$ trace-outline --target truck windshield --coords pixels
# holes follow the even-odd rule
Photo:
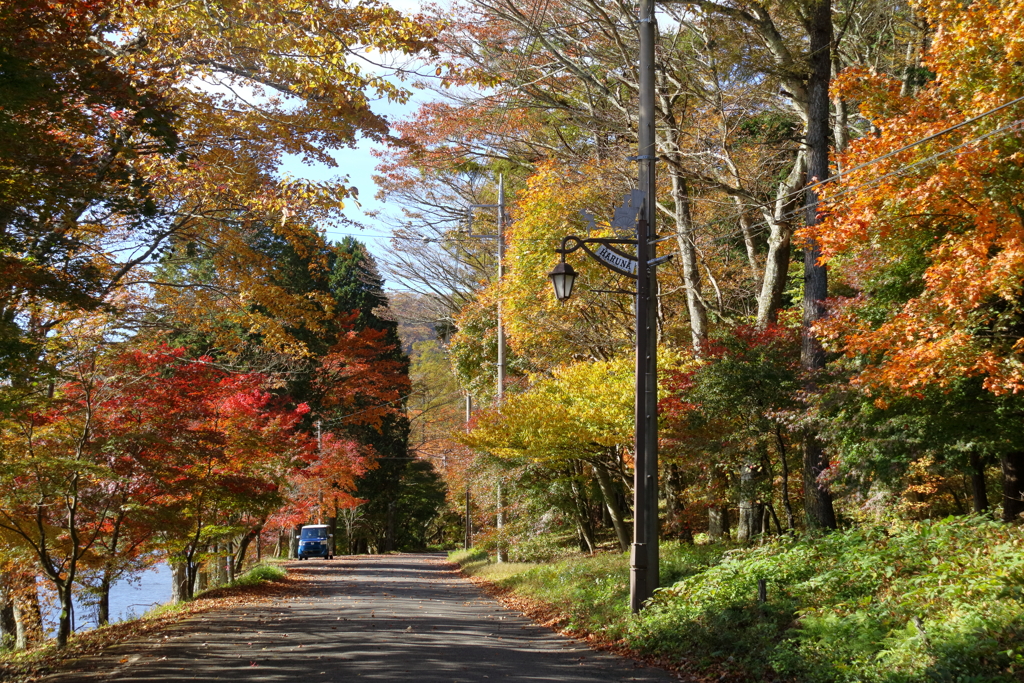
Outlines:
[[[303,528],[301,531],[301,539],[327,539],[328,533],[326,528]]]

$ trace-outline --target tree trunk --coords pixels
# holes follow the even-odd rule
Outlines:
[[[758,501],[759,493],[759,485],[763,479],[764,475],[762,468],[757,465],[745,464],[740,468],[740,491],[739,512],[737,526],[737,540],[741,542],[748,542],[762,532],[762,525],[764,513],[764,505]]]
[[[781,483],[783,504],[787,519],[787,529],[791,531],[795,530],[795,518],[791,503],[789,487],[789,468],[787,456],[787,450],[781,426],[777,424],[775,428],[775,432],[781,467]]]
[[[214,544],[208,547],[208,557],[205,564],[206,570],[209,576],[209,580],[211,587],[217,587],[223,585],[224,581],[224,566],[220,549],[220,544]]]
[[[690,324],[692,349],[699,354],[707,335],[707,313],[701,294],[701,280],[694,237],[694,233],[688,186],[686,181],[674,167],[670,167],[673,197],[675,202],[676,238],[680,251]]]
[[[709,526],[708,535],[713,539],[717,540],[728,539],[730,536],[730,529],[729,512],[727,507],[723,505],[709,508],[708,513]]]
[[[826,485],[819,480],[820,475],[828,465],[828,461],[819,442],[814,434],[806,434],[804,440],[804,469],[805,515],[807,524],[809,528],[835,529],[837,525],[832,499]]]
[[[395,534],[395,508],[396,504],[393,500],[388,503],[385,532],[384,547],[384,552],[391,552],[396,549]]]
[[[98,616],[97,618],[99,626],[104,626],[109,623],[110,613],[110,590],[112,582],[110,576],[109,568],[104,568],[100,581],[98,592],[98,601],[97,605],[98,611]]]
[[[191,559],[185,562],[185,584],[187,599],[192,600],[195,596],[195,587],[198,581],[199,564]],[[194,558],[194,554],[191,556]]]
[[[761,290],[758,296],[756,327],[763,330],[768,324],[776,322],[778,311],[782,304],[782,297],[786,288],[791,252],[791,239],[793,230],[791,222],[787,217],[796,203],[799,195],[798,191],[804,182],[806,171],[806,153],[802,150],[796,154],[793,167],[786,181],[779,186],[773,212],[767,212],[766,221],[769,226],[768,249],[765,260]]]
[[[682,495],[686,487],[684,477],[677,466],[669,464],[666,468],[664,491],[666,502],[666,522],[668,527],[677,538],[687,543],[694,543],[692,530],[684,515],[685,505],[682,501]]]
[[[577,525],[583,544],[580,545],[582,550],[584,544],[587,551],[593,553],[596,548],[596,542],[593,529],[588,511],[588,506],[584,495],[574,477],[571,481],[570,485]]]
[[[292,530],[291,536],[289,539],[289,553],[288,558],[293,560],[298,558],[299,536],[301,532],[301,525],[295,525]]]
[[[806,140],[808,153],[808,181],[812,183],[823,181],[829,177],[829,149],[828,134],[830,113],[828,90],[831,77],[831,63],[830,50],[832,39],[831,0],[818,0],[812,10],[809,45],[811,70],[808,85],[808,116]],[[817,242],[813,239],[804,245],[804,290],[801,362],[807,377],[807,389],[813,391],[815,375],[825,367],[825,352],[813,331],[813,324],[825,317],[825,301],[827,297],[827,269],[819,262],[821,254]],[[804,438],[804,460],[805,506],[808,527],[835,529],[836,523],[832,497],[818,475],[828,467],[828,459],[815,433],[809,431]],[[818,192],[812,189],[807,191],[806,206],[806,222],[810,227],[818,223]]]
[[[978,514],[985,512],[989,509],[989,504],[986,485],[984,464],[980,456],[976,453],[971,453],[970,458],[970,465],[971,473],[970,477],[972,493],[973,511]]]
[[[223,544],[224,555],[223,559],[225,567],[226,583],[233,583],[235,577],[234,566],[234,542],[230,540]]]
[[[172,577],[172,602],[177,603],[183,602],[191,599],[188,581],[187,563],[183,560],[178,561],[169,561]]]
[[[629,548],[629,531],[618,503],[618,499],[607,469],[599,464],[594,466],[595,473],[606,508],[610,517],[622,552],[627,552]]]
[[[0,576],[0,650],[9,650],[14,648],[16,643],[17,625],[15,614],[15,607],[14,592],[12,584],[12,576],[10,572],[2,572]]]
[[[1020,523],[1024,517],[1024,451],[1014,451],[1004,455],[1001,460],[1003,476],[1003,502],[1002,521],[1009,523]]]
[[[263,530],[263,521],[260,524],[246,532],[241,538],[234,559],[234,574],[239,575],[244,571],[244,564],[248,548],[254,540],[258,541],[259,537]]]
[[[335,500],[335,505],[333,514],[326,519],[330,529],[330,536],[329,540],[330,556],[333,557],[337,554],[337,540],[336,542],[338,525],[337,521],[337,505]]]
[[[58,617],[58,627],[56,637],[56,645],[58,649],[62,649],[66,647],[72,631],[72,625],[73,603],[72,599],[73,591],[73,583],[70,581],[63,581],[56,584],[60,610]]]
[[[16,577],[14,583],[14,607],[16,626],[16,649],[23,650],[29,649],[42,642],[43,638],[42,618],[35,575],[25,573]]]

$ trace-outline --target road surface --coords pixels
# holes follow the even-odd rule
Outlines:
[[[304,683],[370,681],[433,683],[473,683],[501,681],[596,683],[635,681],[659,683],[678,680],[662,670],[645,667],[612,654],[595,651],[581,643],[559,635],[502,606],[443,563],[438,555],[363,556],[291,563],[289,570],[304,575],[306,589],[291,599],[268,600],[187,619],[155,636],[117,646],[116,650],[75,665],[82,670],[52,675],[47,681],[177,682],[182,680],[275,682],[295,681]]]

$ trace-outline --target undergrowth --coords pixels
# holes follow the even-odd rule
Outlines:
[[[578,555],[571,558],[543,564],[512,563],[506,564],[488,564],[486,553],[479,551],[470,557],[471,550],[449,554],[449,559],[459,563],[467,573],[483,577],[494,583],[550,605],[563,614],[565,627],[574,630],[584,630],[616,640],[626,635],[629,619],[629,577],[628,556],[620,553],[600,553],[593,556]],[[699,571],[718,561],[725,548],[719,546],[696,546],[677,543],[666,543],[661,545],[661,577],[664,585]]]
[[[818,536],[777,538],[756,547],[668,544],[662,546],[662,586],[639,617],[628,613],[628,558],[623,554],[605,553],[540,564],[489,565],[482,550],[450,554],[470,572],[554,608],[567,628],[599,634],[656,658],[669,660],[694,673],[715,671],[735,680],[772,681],[781,679],[806,683],[908,683],[922,681],[945,683],[999,683],[1024,680],[1024,530],[976,516],[891,525],[868,525]],[[767,601],[758,602],[758,579],[767,582]]]
[[[284,579],[287,575],[287,571],[282,567],[277,564],[258,564],[249,569],[229,585],[230,587],[239,586],[253,586],[268,581],[278,581]]]
[[[763,678],[774,672],[806,683],[861,682],[908,683],[915,681],[974,683],[1023,680],[1024,664],[1024,531],[985,518],[969,517],[906,524],[896,528],[868,526],[811,538],[782,540],[728,554],[721,563],[657,593],[642,617],[631,624],[628,643],[644,651],[730,662],[751,677]],[[762,605],[757,602],[757,579],[767,580],[768,600]]]
[[[465,568],[467,566],[471,564],[483,563],[487,563],[489,555],[485,550],[477,548],[472,548],[467,550],[457,550],[448,552],[448,561],[456,563]]]

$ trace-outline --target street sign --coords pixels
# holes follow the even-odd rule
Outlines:
[[[637,261],[607,246],[602,244],[593,253],[598,259],[620,271],[625,271],[631,274],[635,275],[637,271]]]

